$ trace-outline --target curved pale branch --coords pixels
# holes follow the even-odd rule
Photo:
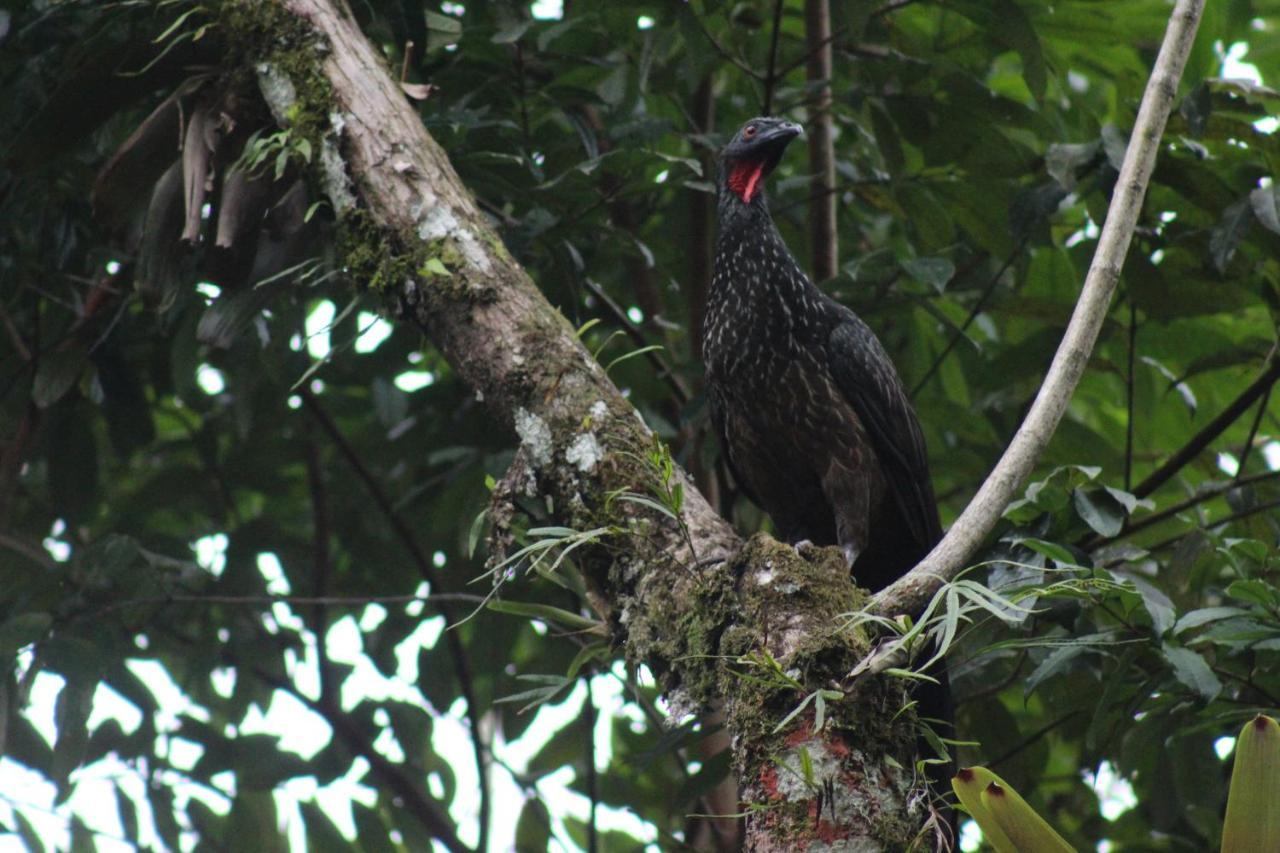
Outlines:
[[[1053,434],[1084,371],[1107,313],[1136,224],[1164,129],[1203,9],[1205,0],[1178,0],[1141,102],[1140,108],[1085,284],[1040,391],[1013,440],[972,501],[934,549],[916,567],[876,596],[875,605],[881,613],[914,613],[922,609],[940,585],[958,573],[990,533],[1017,491],[1022,487]]]

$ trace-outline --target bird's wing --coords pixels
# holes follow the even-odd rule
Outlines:
[[[913,537],[923,549],[931,548],[941,537],[941,527],[930,477],[924,440],[918,420],[890,358],[869,328],[848,309],[833,302],[842,315],[829,337],[830,371],[840,391],[854,409],[869,435],[894,499]]]
[[[725,405],[714,383],[708,382],[707,391],[711,419],[725,463],[737,486],[756,506],[763,506],[736,464],[733,457],[734,442],[729,434],[729,428]]]

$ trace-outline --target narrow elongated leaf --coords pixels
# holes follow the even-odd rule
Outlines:
[[[1245,853],[1280,850],[1280,726],[1273,718],[1260,714],[1246,724],[1237,739],[1222,842],[1222,853]]]
[[[1020,853],[991,813],[981,796],[982,792],[992,783],[998,781],[999,777],[985,767],[976,766],[961,769],[952,780],[952,786],[961,804],[977,823],[982,830],[984,838],[998,853]]]
[[[602,623],[554,606],[528,602],[517,602],[501,600],[491,600],[488,605],[489,609],[499,612],[536,619],[566,626],[574,630],[587,631],[598,631],[603,629]]]
[[[1175,635],[1210,623],[1245,615],[1249,612],[1240,608],[1223,606],[1197,609],[1184,614],[1178,619],[1173,629]]]
[[[999,781],[993,781],[982,790],[981,801],[1018,853],[1074,853],[1074,849],[1033,809],[1022,798],[1013,788]]]

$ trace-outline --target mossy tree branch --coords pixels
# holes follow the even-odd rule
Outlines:
[[[905,699],[901,683],[879,678],[862,680],[853,695],[827,705],[822,729],[815,731],[814,702],[779,731],[776,724],[818,689],[832,690],[868,650],[864,636],[841,625],[837,615],[856,609],[862,598],[838,554],[817,552],[806,558],[764,536],[744,544],[677,467],[667,485],[683,489],[678,522],[638,503],[612,499],[620,492],[650,492],[654,479],[653,436],[567,323],[511,257],[341,0],[283,0],[254,10],[287,10],[315,31],[314,42],[283,55],[266,38],[262,55],[253,57],[264,97],[281,125],[312,129],[323,168],[321,177],[338,217],[345,266],[384,296],[403,319],[423,329],[460,375],[521,440],[517,460],[505,482],[512,488],[533,488],[551,504],[558,523],[581,530],[609,530],[580,562],[593,588],[593,601],[632,660],[645,662],[658,674],[673,708],[692,711],[723,695],[745,797],[755,816],[746,825],[746,844],[757,850],[791,849],[808,838],[903,849],[927,817],[910,770],[914,736],[906,720],[894,720]]]

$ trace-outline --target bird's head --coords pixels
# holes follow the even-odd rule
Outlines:
[[[764,179],[773,171],[790,141],[802,133],[801,125],[777,117],[757,117],[745,123],[722,151],[720,177],[722,189],[727,189],[745,204],[749,204],[761,189]]]

